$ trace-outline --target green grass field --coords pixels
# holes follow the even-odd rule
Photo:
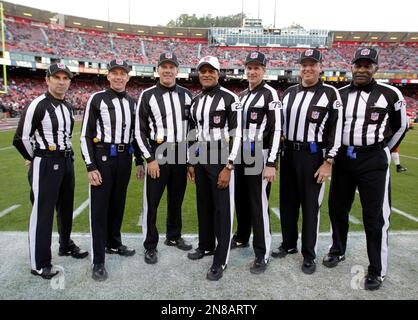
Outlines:
[[[15,131],[0,132],[0,212],[14,205],[20,205],[20,207],[0,219],[0,231],[27,231],[31,207],[29,199],[29,186],[27,178],[27,169],[22,158],[14,148],[9,148]],[[401,163],[409,170],[403,174],[396,173],[395,167],[392,163],[392,206],[396,208],[418,218],[418,125],[414,130],[410,130],[401,146]],[[138,222],[142,210],[143,182],[136,181],[134,169],[129,187],[123,227],[123,232],[130,233],[137,233],[141,231]],[[85,167],[79,150],[79,140],[80,124],[76,124],[73,141],[76,154],[75,168],[76,172],[75,209],[88,199],[87,177]],[[197,233],[197,219],[195,195],[195,187],[189,183],[183,207],[183,233]],[[392,213],[391,220],[391,230],[418,230],[418,223],[396,213]],[[88,208],[82,214],[75,219],[73,230],[77,232],[89,232]],[[321,213],[321,232],[330,231],[327,202],[328,186]],[[165,233],[166,202],[164,195],[158,214],[158,228],[160,233]],[[270,201],[270,208],[279,208],[279,186],[277,180],[273,186]],[[357,197],[351,215],[362,221],[361,212]],[[280,232],[280,222],[272,212],[271,216],[272,228],[274,232]],[[363,229],[362,225],[350,224],[350,230],[359,231]]]

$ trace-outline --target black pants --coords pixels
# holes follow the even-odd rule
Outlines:
[[[234,173],[231,173],[231,179],[229,187],[222,190],[217,187],[218,178],[220,173],[225,167],[225,165],[209,164],[197,164],[195,168],[197,202],[199,237],[199,243],[198,248],[207,251],[215,250],[213,265],[218,266],[226,266],[228,262],[230,249],[230,245],[232,238],[232,226],[234,211],[233,201],[234,187]]]
[[[316,259],[316,250],[319,227],[320,209],[322,202],[325,188],[325,184],[317,184],[314,174],[324,162],[322,153],[311,154],[309,150],[303,150],[297,151],[289,148],[285,148],[281,161],[280,182],[280,213],[283,241],[282,246],[286,249],[297,248],[299,210],[301,206],[303,219],[302,228],[302,254],[305,259],[312,260]]]
[[[121,234],[121,228],[124,214],[127,190],[131,174],[132,164],[132,157],[128,152],[118,153],[118,157],[110,157],[108,148],[97,148],[95,156],[97,166],[103,181],[101,187],[90,186],[90,219],[92,238],[92,245],[93,251],[92,260],[93,264],[100,264],[105,262],[105,248],[117,248],[122,245]]]
[[[144,207],[142,227],[144,238],[144,246],[145,250],[155,249],[158,245],[159,235],[156,224],[157,214],[160,201],[166,188],[167,188],[167,206],[166,235],[167,239],[172,240],[176,240],[181,237],[182,221],[182,205],[187,184],[187,166],[184,164],[164,164],[160,166],[160,177],[157,179],[152,179],[148,174],[145,179],[144,192],[144,199],[143,203]]]
[[[235,202],[237,222],[237,231],[234,237],[235,241],[246,244],[249,240],[251,232],[251,228],[253,228],[253,247],[256,258],[263,258],[267,261],[269,257],[271,245],[271,236],[269,212],[269,207],[268,203],[271,186],[263,177],[263,171],[256,175],[245,173],[249,167],[245,165],[237,165],[235,168]],[[267,150],[264,158],[267,158]]]
[[[30,219],[29,232],[29,241],[31,266],[33,270],[39,270],[45,267],[51,266],[51,243],[53,224],[54,209],[57,209],[57,217],[60,247],[65,249],[73,245],[70,237],[72,229],[74,198],[74,168],[72,158],[35,157],[31,165],[28,176],[31,187],[31,194],[30,196],[33,207]]]
[[[334,166],[329,199],[329,212],[332,225],[332,235],[333,243],[329,253],[336,255],[342,255],[346,253],[347,237],[349,226],[349,215],[355,196],[356,187],[358,189],[363,212],[363,222],[366,234],[368,256],[370,264],[368,270],[371,274],[384,277],[387,271],[388,232],[391,207],[390,190],[390,173],[389,169],[390,159],[390,154],[387,149],[383,149],[360,153],[357,153],[357,159],[350,159],[346,154],[346,149],[342,148]]]

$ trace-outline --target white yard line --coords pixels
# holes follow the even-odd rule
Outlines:
[[[89,200],[87,199],[81,206],[74,211],[73,216],[73,220],[77,218],[89,205]]]
[[[0,218],[1,218],[11,212],[15,210],[21,206],[22,205],[14,205],[9,208],[5,209],[5,210],[0,212]]]
[[[413,221],[418,222],[418,218],[414,216],[400,210],[396,208],[393,208],[392,206],[392,211],[409,219]]]
[[[280,209],[278,208],[271,208],[271,212],[272,210],[273,212],[277,217],[280,221]]]
[[[9,146],[11,147],[0,148],[0,151],[4,151],[8,150],[13,149],[13,146]]]
[[[407,156],[403,155],[400,155],[400,157],[411,159],[416,160],[418,160],[418,158],[416,157]]]
[[[349,221],[353,223],[353,224],[360,225],[361,223],[361,221],[355,217],[351,215],[349,215]]]

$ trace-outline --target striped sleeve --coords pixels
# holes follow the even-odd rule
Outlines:
[[[19,121],[18,127],[14,136],[13,144],[22,156],[27,160],[32,161],[34,156],[33,146],[32,145],[31,140],[34,134],[37,129],[41,124],[42,119],[45,113],[38,107],[40,102],[46,97],[43,95],[32,102],[29,106],[23,113]]]
[[[268,106],[267,119],[270,136],[269,139],[269,149],[267,162],[266,166],[272,167],[276,167],[277,163],[281,137],[281,119],[282,105],[279,99],[277,92],[273,88],[269,88],[270,93],[268,101]]]
[[[82,155],[84,160],[86,164],[87,169],[89,172],[97,170],[94,154],[94,139],[97,133],[97,120],[99,116],[99,109],[96,103],[96,99],[97,93],[91,96],[87,103],[83,119],[81,131],[80,144]]]
[[[331,86],[325,85],[331,88],[333,93],[332,98],[330,102],[331,105],[329,109],[329,119],[327,123],[328,127],[327,130],[328,134],[327,139],[327,152],[326,157],[334,158],[337,154],[341,146],[342,139],[343,117],[343,106],[340,94],[338,90]]]
[[[146,159],[147,163],[149,163],[155,160],[155,155],[148,140],[148,128],[149,108],[146,99],[146,90],[141,93],[136,110],[135,117],[135,138],[142,153],[144,158]]]
[[[393,105],[393,109],[390,115],[389,124],[390,128],[393,133],[393,135],[389,141],[388,144],[389,149],[392,150],[398,147],[405,135],[408,126],[408,122],[406,110],[407,105],[405,100],[401,92],[397,88],[391,87],[395,92],[397,97],[396,101]]]
[[[232,148],[228,159],[230,162],[234,162],[238,154],[241,142],[242,136],[242,113],[243,109],[240,101],[238,97],[230,91],[230,93],[232,96],[232,100],[229,111],[228,116],[228,127],[230,131],[230,134],[233,138]]]

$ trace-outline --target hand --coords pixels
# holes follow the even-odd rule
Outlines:
[[[160,171],[159,167],[158,162],[159,161],[155,160],[149,163],[148,164],[148,175],[153,179],[158,179],[160,176]]]
[[[139,165],[138,167],[137,165],[137,169],[136,176],[137,180],[144,180],[145,174],[145,170],[143,165]]]
[[[265,179],[269,182],[274,182],[274,181],[276,177],[276,168],[272,167],[265,167],[263,175],[264,179]]]
[[[32,162],[28,160],[25,160],[25,165],[26,167],[30,167]]]
[[[231,171],[225,168],[220,172],[218,179],[218,184],[217,182],[218,189],[226,189],[229,185],[229,184],[231,177]]]
[[[191,166],[189,166],[187,170],[187,174],[189,181],[191,181],[194,185],[195,181],[195,168]]]
[[[324,162],[321,166],[317,171],[313,177],[317,179],[317,183],[320,184],[324,183],[331,175],[332,169],[332,165],[325,161]]]
[[[102,177],[99,171],[97,170],[93,171],[88,173],[88,179],[91,186],[101,186],[103,181],[102,182]]]

